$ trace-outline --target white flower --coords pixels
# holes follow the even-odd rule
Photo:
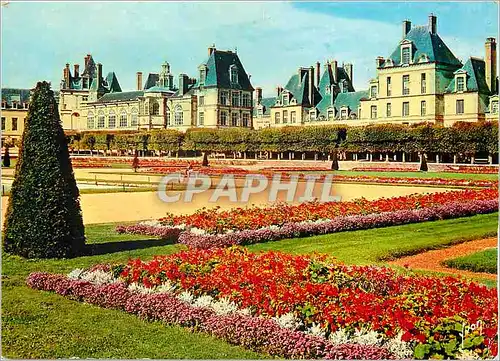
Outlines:
[[[413,351],[409,343],[402,341],[402,337],[403,333],[401,331],[396,337],[389,340],[386,344],[386,346],[391,353],[396,356],[397,359],[410,359],[413,355]]]
[[[458,360],[478,360],[482,358],[477,354],[477,353],[472,350],[466,350],[460,349],[458,353],[454,357]]]
[[[187,303],[190,304],[193,302],[194,298],[194,296],[188,291],[184,291],[176,297],[178,298],[178,299]]]
[[[70,272],[67,276],[69,279],[76,280],[80,279],[83,273],[84,273],[84,269],[77,268]]]
[[[201,307],[210,308],[214,302],[213,297],[212,297],[208,295],[203,295],[194,300],[193,305],[196,307]]]
[[[380,334],[374,331],[370,331],[365,329],[355,330],[354,336],[352,342],[357,344],[364,345],[381,345],[383,338]]]
[[[344,329],[340,328],[338,330],[330,334],[329,339],[332,344],[337,345],[343,344],[350,343],[349,336],[348,332]]]
[[[143,285],[133,282],[135,283],[131,283],[128,287],[128,290],[132,292],[143,294],[150,294],[154,293],[154,289],[145,287]]]
[[[196,227],[192,227],[191,229],[190,227],[190,232],[196,235],[205,235],[208,233],[203,229],[201,229]]]
[[[301,321],[297,318],[296,319],[295,315],[291,312],[273,318],[278,324],[281,327],[293,330],[297,329],[301,325]]]
[[[325,333],[324,329],[318,324],[314,323],[313,324],[310,328],[307,329],[306,333],[314,336],[321,337],[325,338]]]
[[[240,309],[236,311],[238,313],[245,316],[251,316],[253,313],[251,309],[249,308],[242,308],[244,309]]]
[[[174,284],[167,280],[167,281],[160,285],[155,288],[155,292],[160,293],[172,293],[175,289],[176,288]]]
[[[83,272],[80,276],[81,279],[90,282],[94,284],[99,285],[107,284],[116,282],[116,280],[111,272],[107,272],[100,270],[95,270],[97,271],[87,272]]]
[[[238,305],[227,298],[223,298],[219,300],[212,303],[211,307],[215,312],[218,315],[225,315],[235,313],[238,309]]]

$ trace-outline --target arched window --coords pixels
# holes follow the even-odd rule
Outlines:
[[[114,111],[112,109],[109,113],[108,126],[110,128],[115,128],[116,126],[116,115]]]
[[[181,106],[179,105],[177,105],[175,109],[174,119],[175,123],[175,125],[183,125],[183,110]]]
[[[98,116],[97,128],[104,128],[105,126],[105,115],[103,111],[99,111]]]
[[[120,127],[127,127],[128,125],[128,119],[127,112],[124,110],[122,110],[120,117]]]
[[[169,127],[171,124],[170,115],[170,111],[168,107],[165,107],[165,128]]]
[[[132,127],[136,127],[138,124],[138,113],[137,108],[133,108],[131,112],[131,125]]]
[[[236,65],[231,65],[230,70],[230,79],[231,83],[238,83],[238,69]]]
[[[93,112],[89,112],[87,116],[87,128],[92,129],[93,129],[95,125],[94,122],[94,116]]]
[[[155,101],[156,102],[153,102],[152,106],[152,110],[151,114],[154,115],[158,115],[160,114],[160,110],[159,103]]]

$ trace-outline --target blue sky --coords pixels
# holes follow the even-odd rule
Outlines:
[[[415,25],[426,25],[429,12],[438,16],[438,32],[457,57],[465,60],[469,55],[484,57],[484,39],[498,34],[497,21],[498,4],[492,2],[239,2],[74,2],[11,2],[2,8],[2,87],[31,87],[39,80],[49,80],[57,90],[65,63],[83,65],[83,57],[90,52],[96,61],[103,63],[103,72],[115,71],[123,90],[134,90],[136,72],[158,72],[163,61],[168,60],[175,76],[183,72],[196,77],[198,66],[207,59],[207,47],[213,43],[220,49],[236,49],[254,86],[263,86],[264,95],[273,95],[277,85],[284,85],[299,66],[311,66],[318,60],[323,64],[328,59],[353,63],[354,83],[357,90],[367,89],[367,83],[375,74],[374,64],[377,56],[388,56],[401,40],[401,21],[407,18]]]

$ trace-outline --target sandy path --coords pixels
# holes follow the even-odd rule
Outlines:
[[[227,198],[221,198],[215,203],[208,201],[214,190],[210,190],[194,196],[193,202],[185,202],[181,191],[181,201],[174,203],[165,203],[158,198],[157,192],[81,194],[81,205],[85,224],[143,220],[161,218],[168,212],[176,214],[190,214],[203,207],[211,208],[217,206],[226,209],[237,207],[243,207],[254,204],[259,205],[269,204],[269,191],[251,195],[247,203],[233,203]],[[332,195],[341,195],[343,202],[362,197],[369,199],[375,199],[383,197],[390,197],[407,195],[417,193],[427,193],[449,191],[450,189],[443,188],[381,185],[349,184],[340,184],[334,183],[332,187]],[[305,183],[299,183],[294,203],[297,203],[297,198],[304,194]],[[8,201],[8,197],[2,197],[2,224]],[[319,197],[321,193],[321,187],[314,188],[313,195]],[[278,200],[285,200],[286,192],[278,192]],[[238,188],[237,195],[239,201],[242,188]]]
[[[449,268],[440,264],[445,260],[459,257],[478,252],[490,248],[497,247],[498,243],[497,238],[487,238],[463,243],[443,249],[427,251],[416,255],[401,258],[391,262],[389,264],[417,269],[440,272],[467,277],[478,277],[496,280],[498,275],[488,273],[467,271]]]

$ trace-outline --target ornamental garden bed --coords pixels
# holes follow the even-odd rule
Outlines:
[[[192,214],[177,216],[171,214],[157,221],[142,222],[135,225],[117,226],[116,231],[120,233],[140,234],[157,236],[196,248],[226,247],[233,245],[241,245],[338,232],[383,227],[442,219],[456,218],[498,211],[498,188],[477,190],[471,189],[429,194],[416,194],[408,196],[385,198],[369,201],[363,198],[348,202],[306,203],[295,205],[283,204],[267,207],[236,208],[224,211],[217,209],[202,209]]]
[[[43,273],[32,273],[26,281],[31,288],[54,292],[72,299],[108,308],[120,309],[145,319],[183,326],[195,331],[208,333],[231,343],[274,356],[288,358],[376,359],[441,358],[493,358],[497,353],[497,290],[455,278],[440,278],[398,273],[388,268],[368,266],[346,266],[322,255],[294,256],[277,252],[251,253],[241,248],[233,247],[228,249],[190,250],[167,256],[159,256],[147,262],[138,259],[130,260],[127,264],[99,265],[86,270],[77,269],[66,276]],[[469,325],[481,325],[473,330]]]
[[[493,274],[497,274],[498,256],[497,258],[498,249],[496,248],[489,249],[464,256],[446,260],[443,263],[443,265],[453,268],[462,270],[466,270],[474,272],[484,272]]]

